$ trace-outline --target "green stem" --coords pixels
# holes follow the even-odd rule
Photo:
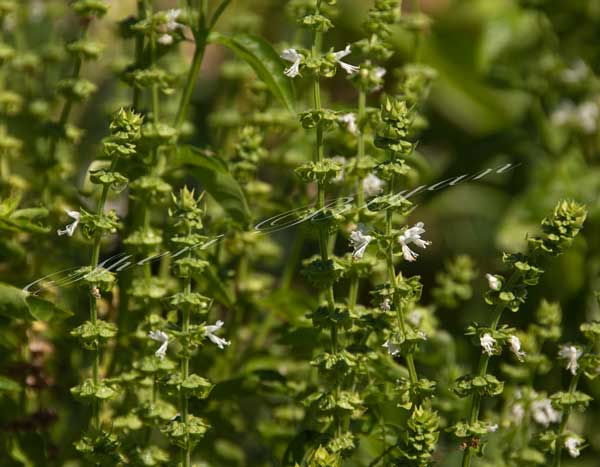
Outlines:
[[[121,351],[123,336],[126,335],[125,328],[126,317],[129,309],[129,291],[133,278],[132,271],[127,270],[120,273],[119,288],[119,303],[117,319],[117,327],[116,344],[112,351],[107,369],[107,375],[110,377],[118,366],[118,362]],[[144,42],[144,36],[140,34],[136,37],[135,44],[135,49],[134,62],[137,67],[143,52]],[[137,5],[138,15],[141,21],[146,18],[148,9],[147,0],[137,0]],[[133,86],[132,109],[136,110],[140,107],[141,91],[137,86]],[[149,263],[144,263],[144,270],[147,275],[151,267]],[[129,230],[126,226],[125,231]],[[129,207],[131,210],[131,203]]]
[[[323,129],[321,125],[317,123],[316,130],[316,144],[314,157],[316,162],[322,162],[324,158]],[[327,233],[323,227],[319,227],[319,247],[321,256],[321,260],[325,263],[329,262],[328,245],[328,237]],[[317,111],[321,111],[321,94],[319,77],[315,76],[313,83],[313,88],[314,106]],[[322,32],[315,32],[311,51],[314,58],[319,57],[322,39]],[[335,300],[333,284],[329,284],[326,291],[327,306],[332,313],[335,306]],[[333,353],[338,352],[338,331],[337,326],[333,325],[330,330],[331,348]],[[323,210],[325,203],[325,187],[323,183],[318,183],[318,191],[317,210]],[[334,423],[337,434],[340,434],[342,429],[340,416],[336,411],[334,414]],[[337,400],[339,398],[340,390],[340,381],[336,378],[334,389],[334,393]],[[320,0],[317,0],[317,13],[319,12]]]
[[[137,67],[143,52],[144,44],[144,36],[141,34],[137,34],[135,41],[135,55],[134,62]],[[144,20],[147,16],[148,5],[147,4],[147,0],[137,0],[137,7],[139,18],[140,20]],[[136,86],[133,86],[132,106],[136,110],[139,106],[141,98],[141,89]]]
[[[423,33],[422,29],[418,29],[415,33],[415,48],[414,46],[415,54],[415,62],[420,64],[421,60],[421,56],[423,39]],[[412,8],[415,14],[421,14],[420,0],[413,0],[412,4]]]
[[[360,88],[359,92],[358,115],[358,131],[357,140],[358,150],[355,165],[355,169],[359,169],[361,161],[365,158],[365,128],[366,100],[366,94],[364,90]],[[358,208],[364,205],[364,193],[362,187],[363,178],[359,175],[357,183],[357,194],[356,203]],[[360,219],[360,212],[359,214],[359,221]]]
[[[359,92],[358,111],[358,124],[357,147],[357,155],[355,161],[355,169],[359,169],[361,160],[363,160],[365,156],[365,146],[364,123],[366,104],[366,94],[364,90],[360,88]],[[348,305],[350,311],[354,311],[356,305],[360,283],[360,280],[358,276],[353,276],[350,281]],[[362,187],[362,183],[363,179],[359,175],[357,183],[357,192],[356,205],[357,209],[364,205],[364,193]],[[360,212],[358,212],[358,218],[360,222]]]
[[[63,106],[58,122],[58,128],[61,129],[67,124],[74,102],[72,98],[67,98]],[[59,137],[58,133],[54,133],[51,138],[49,148],[48,155],[50,163],[54,165],[55,161],[56,153]],[[82,58],[76,57],[74,63],[71,78],[75,80],[79,79],[83,63]],[[90,22],[86,22],[86,24],[83,28],[81,38],[85,39]]]
[[[473,424],[478,421],[481,404],[481,395],[477,393],[473,393],[469,419],[469,423]],[[486,376],[490,357],[487,353],[481,353],[478,366],[477,376],[484,377]],[[494,319],[490,327],[492,331],[497,329],[499,323],[505,306],[504,303],[501,302],[496,305],[494,312]],[[462,467],[469,467],[473,453],[471,448],[467,447],[464,451],[462,462]],[[509,290],[512,285],[517,281],[520,274],[518,271],[513,272],[503,289]]]
[[[7,181],[10,174],[10,170],[9,166],[8,155],[6,149],[2,149],[0,152],[0,178],[3,182]]]
[[[388,273],[388,280],[391,284],[394,291],[392,303],[393,309],[395,309],[397,314],[397,324],[403,336],[406,336],[406,326],[404,314],[404,304],[399,299],[399,291],[395,268],[393,262],[393,241],[391,237],[392,231],[393,212],[389,208],[386,212],[386,236],[388,239],[389,245],[386,257]],[[407,352],[405,358],[411,383],[414,384],[418,382],[418,378],[412,352]],[[390,194],[393,194],[395,189],[395,177],[393,177],[389,184],[390,190]]]
[[[176,116],[174,125],[176,129],[180,129],[187,115],[188,109],[193,91],[203,59],[207,38],[207,33],[203,33],[198,36],[195,47],[192,63],[187,76],[185,85]]]
[[[558,435],[556,439],[553,463],[553,467],[561,467],[562,457],[562,452],[564,444],[563,439],[564,432],[568,423],[571,412],[571,407],[566,408],[561,420],[558,431]],[[571,397],[576,390],[577,386],[581,373],[577,372],[571,379],[568,392]]]
[[[183,355],[181,359],[181,370],[182,382],[189,377],[189,349],[188,344],[189,340],[190,320],[190,310],[187,306],[183,309],[182,324],[182,333],[184,338]],[[180,392],[180,409],[183,423],[187,423],[189,411],[188,400],[187,396]],[[182,449],[181,454],[183,467],[191,467],[191,447],[189,441]],[[191,275],[185,279],[184,293],[187,297],[191,294],[192,284],[192,278]],[[188,227],[188,235],[191,235],[191,227]],[[188,251],[187,257],[191,258],[191,253]]]
[[[101,244],[101,235],[97,234],[94,239],[90,264],[93,270],[98,266]],[[100,352],[100,348],[98,344],[94,350],[94,356],[92,372],[94,386],[99,385]],[[95,325],[97,322],[97,291],[90,289],[90,322]],[[100,430],[100,404],[97,399],[92,406],[92,422],[93,426],[96,430]],[[103,215],[109,189],[109,185],[103,185],[102,193],[97,206],[97,215]],[[115,169],[118,160],[115,156],[111,163],[111,171]]]
[[[359,286],[359,280],[358,276],[354,275],[350,280],[349,292],[348,307],[350,312],[354,311],[357,301],[358,292]]]
[[[306,234],[305,230],[301,225],[292,245],[291,251],[283,271],[280,287],[283,290],[288,290],[294,277],[297,265],[302,251]]]

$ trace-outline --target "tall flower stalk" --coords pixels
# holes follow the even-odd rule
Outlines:
[[[561,412],[560,424],[555,432],[548,431],[539,436],[546,448],[552,455],[552,467],[561,467],[562,463],[563,452],[567,451],[570,457],[575,458],[579,456],[582,449],[586,447],[584,438],[568,429],[570,416],[575,409],[581,411],[586,410],[593,398],[577,389],[581,378],[586,377],[591,380],[596,378],[600,373],[600,356],[597,350],[597,346],[600,341],[600,322],[596,321],[581,323],[580,330],[587,342],[584,346],[568,343],[561,346],[558,354],[559,360],[565,364],[565,368],[571,375],[568,391],[560,391],[550,396],[554,408]],[[600,296],[597,292],[597,298],[600,303]]]
[[[458,379],[454,390],[460,397],[471,396],[470,412],[467,421],[456,424],[452,430],[457,437],[463,440],[461,446],[464,451],[462,462],[462,467],[469,467],[473,455],[481,452],[483,444],[480,439],[483,435],[495,431],[493,423],[480,421],[479,416],[483,396],[497,396],[503,392],[503,383],[494,376],[488,374],[488,367],[491,357],[500,353],[503,345],[509,343],[514,330],[500,324],[503,311],[507,309],[516,312],[526,300],[528,287],[536,284],[543,271],[538,266],[543,257],[559,256],[568,248],[581,229],[586,216],[586,211],[584,207],[573,202],[562,201],[557,204],[551,217],[542,220],[543,236],[529,238],[529,254],[504,254],[503,261],[511,267],[511,274],[508,280],[499,275],[488,275],[489,290],[486,296],[486,303],[494,307],[493,319],[489,326],[473,326],[468,333],[479,338],[481,353],[475,375],[467,375]]]
[[[193,397],[200,399],[207,398],[213,386],[209,381],[190,371],[190,360],[195,350],[207,339],[222,349],[230,343],[216,334],[223,325],[222,320],[213,325],[199,325],[193,323],[192,317],[196,316],[205,319],[212,303],[210,299],[192,290],[192,278],[200,275],[209,263],[198,256],[203,252],[202,244],[208,239],[200,234],[202,227],[202,211],[199,204],[201,200],[195,197],[194,192],[184,187],[179,193],[178,197],[173,196],[174,205],[170,213],[174,220],[173,233],[170,239],[171,243],[180,248],[181,253],[173,263],[174,274],[183,281],[183,289],[171,297],[168,304],[179,313],[180,330],[172,333],[180,348],[179,352],[180,366],[178,374],[173,374],[166,382],[166,389],[178,398],[180,417],[169,422],[162,430],[172,443],[180,448],[181,463],[183,467],[191,467],[192,450],[208,429],[209,425],[205,420],[190,413],[188,400]]]
[[[90,265],[75,272],[87,284],[90,299],[89,320],[72,331],[72,335],[78,338],[84,347],[93,351],[92,377],[70,391],[76,396],[91,404],[92,410],[89,436],[84,436],[77,445],[77,449],[91,457],[108,442],[108,434],[101,431],[101,402],[114,396],[116,392],[114,387],[102,381],[100,373],[101,347],[106,341],[116,335],[116,326],[99,318],[97,304],[102,292],[107,291],[112,287],[115,278],[113,273],[99,265],[101,243],[104,236],[115,233],[119,225],[115,211],[105,212],[105,206],[110,190],[120,187],[126,178],[115,170],[119,159],[133,156],[136,152],[136,144],[140,137],[141,117],[133,112],[121,109],[115,116],[110,125],[111,136],[104,141],[104,155],[110,159],[110,167],[91,172],[90,176],[91,182],[102,186],[101,192],[95,213],[89,213],[83,209],[67,213],[76,220],[59,233],[72,236],[80,223],[83,233],[92,243]]]
[[[199,8],[195,16],[198,21],[194,24],[190,24],[194,39],[194,51],[191,65],[188,72],[180,99],[174,122],[174,128],[180,129],[186,118],[194,87],[196,83],[208,41],[208,36],[213,30],[218,20],[231,2],[231,0],[222,0],[213,11],[212,15],[209,15],[208,8],[208,0],[201,0]]]
[[[342,328],[350,323],[350,316],[346,307],[335,303],[334,284],[340,279],[343,268],[330,252],[330,234],[337,231],[337,221],[333,210],[326,207],[326,188],[340,173],[341,165],[324,156],[324,133],[334,128],[340,117],[336,112],[322,107],[321,80],[335,75],[339,66],[347,75],[352,75],[360,69],[342,60],[351,53],[351,47],[322,54],[323,34],[334,26],[323,10],[326,2],[329,6],[336,4],[335,0],[324,2],[317,0],[315,7],[307,6],[303,16],[299,20],[300,24],[312,31],[312,42],[310,52],[291,48],[282,53],[282,58],[292,63],[285,71],[286,76],[293,78],[301,75],[304,70],[310,73],[312,79],[313,109],[300,113],[300,121],[305,129],[314,130],[315,140],[313,160],[297,168],[296,173],[307,183],[316,183],[317,195],[313,219],[318,235],[319,257],[308,262],[303,272],[324,294],[324,304],[315,311],[308,314],[318,328],[329,331],[329,351],[321,354],[311,363],[319,369],[328,385],[327,389],[311,394],[305,401],[332,421],[319,429],[323,434],[323,443],[311,451],[308,458],[313,460],[324,455],[334,465],[339,465],[342,459],[355,447],[353,434],[349,431],[350,419],[360,408],[360,400],[353,391],[344,390],[343,383],[351,377],[352,368],[356,366],[356,359],[344,346],[341,339]]]
[[[385,213],[383,232],[376,234],[381,257],[385,258],[387,281],[373,292],[379,302],[382,311],[391,315],[389,337],[383,345],[392,357],[403,357],[408,371],[408,380],[403,379],[398,382],[399,405],[409,411],[406,436],[398,436],[398,441],[378,458],[390,457],[395,460],[417,466],[428,465],[437,443],[439,418],[426,401],[432,396],[435,386],[434,382],[418,376],[415,363],[415,355],[421,342],[426,341],[426,335],[413,323],[407,322],[407,314],[420,298],[422,286],[418,276],[406,278],[396,272],[395,258],[400,257],[409,262],[415,261],[420,254],[413,250],[426,248],[430,242],[421,237],[425,234],[424,224],[420,222],[413,226],[398,230],[394,228],[394,213],[406,218],[413,206],[398,191],[397,181],[405,179],[410,170],[404,158],[412,153],[414,148],[409,139],[409,131],[412,122],[410,112],[404,99],[387,97],[382,105],[380,117],[381,123],[375,139],[375,145],[385,151],[389,158],[374,167],[378,177],[387,182],[387,193],[370,199],[368,203],[369,209]]]
[[[65,99],[58,119],[50,136],[46,155],[47,161],[47,168],[51,169],[55,167],[58,146],[60,139],[65,138],[77,141],[81,132],[69,124],[69,119],[75,103],[87,100],[96,90],[96,85],[90,81],[81,77],[84,61],[98,59],[103,49],[102,45],[87,38],[87,33],[93,18],[99,18],[105,15],[108,10],[108,3],[101,1],[90,2],[83,0],[78,0],[72,3],[71,7],[80,18],[83,26],[80,39],[67,45],[66,50],[73,58],[73,62],[71,76],[60,81],[57,86],[59,92]],[[47,196],[47,189],[43,194]]]
[[[356,125],[357,149],[352,171],[356,178],[356,189],[355,206],[358,212],[357,220],[360,222],[368,220],[364,210],[365,190],[363,186],[365,177],[373,167],[374,162],[372,157],[367,156],[366,151],[369,126],[367,99],[369,95],[382,89],[387,70],[376,62],[387,62],[394,53],[389,44],[389,38],[391,34],[391,26],[400,18],[400,9],[397,1],[391,0],[378,0],[369,11],[368,17],[363,26],[369,36],[357,42],[353,45],[366,58],[361,65],[357,73],[353,74],[350,78],[358,91]],[[354,273],[350,278],[349,309],[354,310],[359,290],[360,278]],[[350,114],[353,119],[355,114]]]

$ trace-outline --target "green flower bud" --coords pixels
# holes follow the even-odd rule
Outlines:
[[[68,78],[60,81],[57,85],[58,92],[64,96],[67,100],[82,101],[87,100],[97,90],[97,86],[89,80],[81,79]]]
[[[73,10],[78,14],[82,16],[95,16],[99,18],[103,16],[107,13],[109,6],[107,2],[103,0],[76,0],[72,5]]]

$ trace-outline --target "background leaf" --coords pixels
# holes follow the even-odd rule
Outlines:
[[[7,284],[0,283],[0,314],[12,319],[51,321],[64,319],[72,315],[71,312],[61,309],[51,302],[29,294],[21,289]]]
[[[53,303],[35,296],[31,295],[26,298],[26,302],[29,308],[29,312],[35,319],[50,322],[61,320],[69,317],[73,315],[72,312],[59,308]]]
[[[247,34],[237,34],[229,36],[214,32],[209,35],[208,41],[212,43],[217,43],[223,45],[231,50],[241,59],[247,62],[254,70],[258,76],[268,87],[273,94],[290,112],[294,112],[294,90],[292,81],[283,74],[285,67],[278,54],[270,44],[259,36]]]
[[[238,183],[228,171],[226,163],[219,157],[213,154],[188,145],[178,147],[177,159],[176,163],[188,166],[189,172],[202,184],[204,189],[212,196],[235,221],[245,224],[250,220],[250,215],[249,208],[242,190]]]
[[[7,284],[0,283],[0,314],[13,319],[21,319],[30,320],[31,316],[29,312],[29,308],[25,300],[27,294],[20,289]]]
[[[20,384],[15,381],[9,378],[2,376],[0,376],[0,392],[19,392],[21,389]]]

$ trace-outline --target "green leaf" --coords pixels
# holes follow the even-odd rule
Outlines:
[[[254,70],[258,76],[268,87],[273,94],[290,112],[294,112],[294,90],[292,81],[283,74],[285,66],[277,53],[269,43],[259,36],[247,34],[237,34],[229,36],[214,32],[208,36],[208,42],[221,44],[232,50],[237,56],[247,62]]]
[[[20,319],[30,321],[34,320],[49,321],[54,321],[67,318],[73,313],[62,309],[50,302],[33,295],[31,295],[18,288],[8,284],[0,283],[0,315],[13,319]]]
[[[31,320],[31,316],[25,299],[27,295],[23,290],[0,282],[0,314],[13,319],[18,319]]]
[[[0,376],[0,393],[3,392],[19,392],[21,389],[20,385],[15,381],[6,377],[2,376]]]
[[[234,298],[232,292],[228,288],[222,281],[214,267],[208,267],[203,273],[202,277],[208,282],[212,291],[216,301],[228,307],[232,307],[234,303]]]
[[[204,188],[223,208],[235,221],[245,224],[250,220],[250,214],[247,202],[241,188],[235,179],[228,171],[226,163],[219,157],[213,154],[188,145],[185,145],[178,148],[178,150],[175,162],[181,165],[189,166],[189,170],[194,177],[200,181]]]
[[[72,312],[59,308],[53,303],[42,299],[36,296],[31,295],[26,298],[26,302],[29,308],[30,313],[34,319],[42,321],[53,322],[67,318],[73,315]]]

